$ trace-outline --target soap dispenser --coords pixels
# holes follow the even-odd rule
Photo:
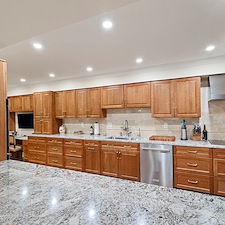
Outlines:
[[[187,137],[187,133],[186,122],[184,119],[181,123],[181,140],[188,140]]]

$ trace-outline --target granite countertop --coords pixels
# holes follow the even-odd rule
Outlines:
[[[64,134],[42,135],[44,134],[33,134],[28,136],[32,136],[41,137],[56,138],[75,139],[87,140],[106,141],[120,142],[135,143],[144,143],[159,144],[183,146],[203,147],[208,148],[220,148],[225,149],[225,145],[213,145],[208,141],[197,141],[187,140],[183,141],[183,140],[167,141],[151,141],[147,139],[149,138],[139,138],[135,140],[109,139],[108,140],[107,136],[99,135],[86,135]]]
[[[11,224],[30,225],[40,224],[45,225],[57,224],[70,225],[102,225],[147,225],[151,224],[160,225],[160,224],[167,225],[187,224],[192,225],[200,224],[211,225],[225,224],[225,198],[216,196],[178,189],[163,187],[131,181],[91,174],[40,165],[24,162],[9,160],[0,162],[0,224],[5,225]]]

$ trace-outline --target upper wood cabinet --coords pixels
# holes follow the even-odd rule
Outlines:
[[[113,85],[115,86],[111,86],[101,87],[101,108],[107,109],[110,108],[124,108],[124,98],[123,85]]]
[[[124,102],[125,107],[150,107],[150,82],[143,82],[145,83],[140,83],[128,84],[124,85]]]
[[[33,95],[24,95],[20,96],[17,96],[9,97],[9,108],[10,112],[26,112],[33,111]]]
[[[170,80],[160,81],[151,82],[151,97],[152,117],[201,117],[200,104],[200,77],[194,77],[192,78],[187,78]]]
[[[101,99],[100,94],[101,96],[101,92],[100,88],[92,88],[88,89],[84,89],[76,90],[76,108],[77,114],[75,115],[79,118],[98,118],[105,117],[105,111],[101,109]]]
[[[56,92],[55,95],[55,114],[56,118],[74,118],[76,117],[75,106],[75,90],[69,90],[71,91],[66,91]]]

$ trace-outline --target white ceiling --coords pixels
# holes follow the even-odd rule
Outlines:
[[[54,0],[42,1],[17,1],[25,4],[20,4],[14,1],[0,1],[0,7],[4,6],[4,14],[0,16],[0,26],[7,35],[0,36],[0,58],[6,59],[8,63],[8,83],[10,87],[21,85],[20,78],[26,78],[26,84],[45,82],[56,80],[103,74],[110,74],[140,68],[166,64],[221,56],[225,56],[225,0],[172,0],[168,1],[162,0],[117,0],[88,0],[65,1],[57,1],[57,6]],[[113,21],[113,28],[109,31],[104,30],[101,25],[106,18]],[[31,44],[35,42],[39,42],[44,45],[42,50],[35,50]],[[206,52],[205,47],[213,43],[217,48],[212,52]],[[138,65],[134,62],[137,57],[143,57],[143,63]],[[86,71],[86,66],[91,66],[95,69],[91,73]],[[50,78],[48,73],[56,73],[56,78]]]

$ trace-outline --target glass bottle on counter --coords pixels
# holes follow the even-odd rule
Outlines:
[[[206,125],[204,125],[204,128],[202,134],[202,139],[203,141],[207,141],[208,139],[207,134]]]

